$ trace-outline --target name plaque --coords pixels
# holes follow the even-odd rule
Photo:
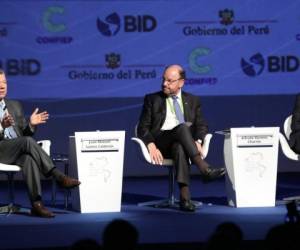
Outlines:
[[[81,152],[118,152],[119,150],[119,139],[117,138],[108,138],[102,139],[84,138],[82,139],[81,140]]]
[[[243,134],[244,135],[237,135],[237,146],[240,147],[272,147],[274,143],[274,141],[273,134],[263,134],[259,135],[255,134],[256,135],[251,134],[247,135]]]

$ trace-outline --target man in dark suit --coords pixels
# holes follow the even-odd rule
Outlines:
[[[292,150],[298,154],[300,154],[300,95],[299,93],[296,97],[296,101],[295,102],[293,111],[292,116],[292,120],[291,127],[292,133],[291,131],[290,137],[289,144]]]
[[[59,185],[65,188],[72,188],[77,186],[81,183],[77,180],[64,175],[56,168],[50,158],[31,136],[34,134],[36,126],[47,122],[49,116],[46,111],[39,113],[38,109],[35,110],[30,117],[29,123],[25,120],[22,107],[20,102],[6,99],[7,89],[7,83],[4,71],[0,69],[0,162],[6,164],[15,164],[21,167],[27,185],[29,196],[32,206],[31,213],[36,216],[45,217],[54,217],[53,213],[44,207],[42,200],[42,196],[40,178],[40,173],[47,177],[54,177]]]
[[[207,125],[201,113],[201,108],[199,98],[185,92],[181,91],[184,84],[185,76],[185,72],[180,65],[171,65],[165,69],[162,81],[162,91],[151,94],[145,96],[143,108],[138,127],[138,137],[142,139],[147,146],[152,162],[156,164],[162,164],[163,158],[172,158],[175,164],[177,180],[180,190],[180,209],[186,211],[195,211],[195,205],[190,201],[189,182],[190,160],[198,167],[202,175],[203,181],[210,181],[222,176],[225,172],[224,168],[218,169],[212,169],[207,162],[202,159],[202,142],[208,130]]]

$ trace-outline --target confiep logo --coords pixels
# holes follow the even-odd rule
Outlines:
[[[63,23],[54,21],[55,16],[59,15],[63,15],[65,10],[64,7],[58,6],[50,6],[43,12],[42,19],[42,23],[45,29],[50,32],[53,33],[62,32],[66,31],[66,25]]]
[[[41,45],[56,44],[68,44],[72,42],[73,41],[73,37],[69,36],[55,35],[58,33],[62,33],[67,31],[67,27],[66,26],[60,19],[64,17],[65,9],[64,7],[58,6],[50,6],[46,8],[46,9],[42,14],[41,21],[42,19],[42,25],[45,30],[51,34],[50,36],[46,35],[47,36],[39,36],[36,38],[36,42]]]
[[[198,74],[205,74],[209,72],[211,70],[211,66],[207,65],[204,65],[200,64],[199,59],[200,59],[205,56],[210,54],[211,52],[211,50],[207,48],[196,48],[190,53],[189,58],[189,64],[192,71]]]

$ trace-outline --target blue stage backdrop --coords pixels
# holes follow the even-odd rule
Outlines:
[[[0,67],[6,71],[9,83],[9,98],[20,99],[25,103],[25,110],[28,115],[35,106],[49,110],[52,118],[49,123],[41,128],[38,136],[51,138],[53,142],[53,151],[67,153],[68,135],[76,131],[100,129],[101,130],[127,130],[125,165],[125,174],[130,175],[146,174],[148,170],[140,166],[132,149],[133,145],[129,140],[140,111],[144,94],[160,89],[162,72],[166,65],[175,63],[183,65],[187,72],[185,90],[201,97],[205,114],[212,130],[235,126],[281,126],[285,117],[291,112],[295,93],[299,92],[300,50],[300,2],[296,0],[239,1],[179,0],[104,1],[82,0],[43,1],[33,0],[0,0]],[[223,164],[221,141],[212,153],[218,164]]]

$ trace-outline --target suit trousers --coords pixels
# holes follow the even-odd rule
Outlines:
[[[15,164],[21,167],[27,186],[30,200],[33,202],[37,200],[40,200],[42,195],[41,188],[40,173],[42,173],[45,177],[49,177],[51,174],[51,170],[55,167],[51,159],[42,148],[38,145],[36,141],[31,137],[24,136],[13,139],[0,141],[0,162],[7,164]]]
[[[182,184],[189,185],[190,179],[190,166],[189,159],[193,159],[196,155],[200,154],[199,153],[191,132],[190,127],[185,124],[180,124],[171,130],[167,130],[163,131],[159,134],[155,140],[156,145],[162,153],[165,158],[171,158],[174,162],[174,166],[176,170],[176,176],[177,182]]]

